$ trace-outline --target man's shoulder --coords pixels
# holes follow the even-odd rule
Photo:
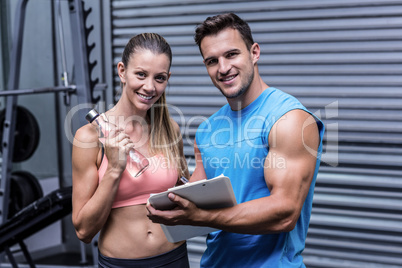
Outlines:
[[[207,118],[200,124],[199,129],[201,126],[201,128],[205,127],[215,121],[216,118],[219,117],[223,116],[228,114],[227,110],[231,108],[230,107],[229,104],[225,104],[225,105],[221,107],[218,111],[214,112],[212,115]]]

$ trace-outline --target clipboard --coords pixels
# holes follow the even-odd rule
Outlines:
[[[222,174],[220,176],[207,180],[202,180],[171,188],[164,192],[156,194],[151,194],[151,196],[148,200],[153,207],[159,210],[168,210],[172,209],[176,206],[168,197],[168,193],[174,193],[195,203],[199,208],[208,209],[230,207],[237,204],[230,179]],[[219,230],[214,228],[202,226],[179,225],[173,226],[169,226],[161,224],[162,229],[169,242],[173,243],[191,238],[197,236],[204,235]]]

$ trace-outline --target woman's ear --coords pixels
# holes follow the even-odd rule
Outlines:
[[[117,69],[119,77],[120,77],[121,83],[123,83],[123,85],[126,81],[125,80],[125,67],[123,63],[124,62],[119,62],[117,65]]]

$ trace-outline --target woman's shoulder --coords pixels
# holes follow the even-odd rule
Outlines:
[[[92,125],[88,123],[89,124],[84,125],[77,130],[74,137],[74,144],[89,144],[98,143],[98,138],[99,140],[98,134],[96,129],[97,128]]]

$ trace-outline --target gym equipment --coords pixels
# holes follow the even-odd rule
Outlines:
[[[25,171],[14,171],[11,176],[10,192],[9,209],[8,218],[10,218],[18,212],[43,196],[43,192],[41,187],[38,181],[34,175],[29,172]]]
[[[0,226],[0,252],[5,251],[13,267],[18,267],[18,266],[10,250],[10,247],[18,243],[30,267],[36,267],[23,241],[26,238],[47,226],[64,217],[70,214],[72,207],[71,199],[72,191],[72,187],[66,187],[54,191],[43,197],[35,201],[17,213]]]
[[[87,40],[88,36],[92,30],[93,26],[87,28],[85,22],[92,9],[84,10],[83,5],[85,3],[80,0],[68,0],[70,16],[70,21],[72,41],[72,51],[74,51],[74,79],[75,85],[30,89],[18,89],[21,61],[25,15],[26,7],[28,0],[19,0],[16,9],[16,21],[11,57],[11,63],[8,82],[8,90],[1,92],[0,96],[7,96],[2,132],[2,165],[0,187],[0,226],[7,217],[8,213],[8,203],[10,190],[11,164],[15,157],[18,161],[19,153],[14,153],[15,139],[14,135],[17,129],[16,123],[17,111],[17,100],[19,95],[24,94],[33,94],[49,92],[58,92],[65,91],[69,99],[70,94],[74,93],[79,104],[96,103],[100,98],[93,98],[93,92],[97,86],[101,90],[107,87],[103,84],[98,84],[98,79],[91,80],[91,73],[97,61],[89,62],[89,54],[96,44],[87,45]],[[79,111],[78,118],[82,118],[82,122],[78,124],[74,121],[75,129],[86,123],[84,118],[87,111]]]
[[[65,75],[64,86],[27,89],[18,89],[20,72],[25,15],[26,7],[28,0],[19,0],[16,7],[16,23],[14,29],[12,51],[10,59],[11,63],[8,82],[8,90],[0,92],[0,96],[7,96],[2,132],[2,160],[0,187],[0,253],[5,251],[14,268],[18,267],[16,262],[10,250],[10,246],[18,243],[30,267],[36,267],[23,241],[23,240],[41,229],[71,213],[71,187],[64,187],[40,198],[21,210],[12,215],[12,209],[21,209],[9,207],[10,190],[13,176],[21,180],[21,174],[12,174],[11,165],[15,157],[20,157],[14,148],[18,143],[15,135],[18,128],[17,101],[19,95],[45,93],[50,92],[54,93],[65,92],[65,103],[69,104],[71,93],[75,95],[78,104],[94,104],[99,101],[99,97],[94,99],[93,95],[94,89],[104,90],[107,85],[98,83],[99,79],[91,80],[91,73],[97,62],[89,62],[89,54],[96,44],[87,45],[87,39],[94,26],[86,27],[85,21],[92,9],[84,10],[84,2],[80,0],[68,0],[72,42],[72,49],[74,58],[74,85],[69,85]],[[86,123],[84,118],[87,111],[82,110],[78,112],[78,116],[82,121],[73,123],[75,129]]]
[[[21,106],[17,106],[16,113],[16,123],[14,134],[14,142],[15,140],[12,162],[20,162],[29,159],[35,151],[39,143],[40,131],[38,123],[34,116],[31,112],[25,108]],[[3,132],[5,117],[5,110],[0,111],[0,135],[3,136]],[[2,147],[0,147],[0,152],[3,152]]]

